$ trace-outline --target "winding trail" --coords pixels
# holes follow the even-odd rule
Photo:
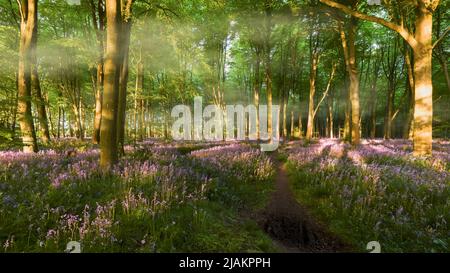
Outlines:
[[[277,157],[278,153],[276,152],[270,156],[275,164],[276,172],[275,189],[272,194],[271,198],[263,212],[260,222],[266,232],[273,238],[275,242],[283,252],[293,253],[298,252],[343,252],[350,251],[350,247],[342,242],[341,240],[332,234],[322,225],[310,215],[306,208],[299,204],[296,199],[290,186],[285,163],[281,162]]]

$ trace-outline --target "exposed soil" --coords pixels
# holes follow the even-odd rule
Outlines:
[[[271,236],[282,251],[287,252],[349,252],[351,248],[330,232],[321,224],[308,213],[307,209],[300,205],[295,198],[288,181],[285,164],[281,162],[276,158],[277,154],[271,155],[277,171],[275,183],[275,189],[268,204],[259,217],[258,221],[267,233]]]

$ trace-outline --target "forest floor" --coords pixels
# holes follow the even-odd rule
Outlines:
[[[274,180],[275,188],[267,205],[263,211],[259,221],[265,231],[274,239],[274,243],[280,248],[281,252],[295,253],[302,252],[343,252],[351,250],[350,246],[333,234],[321,223],[316,218],[311,215],[309,211],[296,200],[290,185],[286,169],[286,163],[279,158],[278,151],[270,156],[274,163],[276,171]]]
[[[64,252],[69,241],[80,241],[83,252],[332,252],[366,251],[367,242],[378,241],[383,252],[450,252],[450,140],[434,140],[432,157],[413,157],[411,141],[405,140],[365,140],[357,148],[337,139],[298,140],[287,143],[271,154],[261,152],[255,143],[181,143],[150,140],[126,146],[125,154],[110,173],[105,174],[99,170],[99,148],[89,142],[72,139],[55,140],[37,154],[25,154],[15,149],[0,151],[0,252]]]

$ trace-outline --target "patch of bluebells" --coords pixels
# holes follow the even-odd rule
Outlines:
[[[173,208],[194,203],[206,199],[211,180],[222,173],[244,181],[265,181],[272,173],[270,160],[255,148],[245,145],[235,144],[227,146],[219,143],[224,148],[211,148],[215,144],[195,143],[162,143],[155,140],[125,147],[126,155],[115,165],[110,173],[104,174],[99,169],[99,149],[76,142],[77,150],[72,148],[70,139],[60,143],[55,143],[56,149],[48,149],[36,154],[26,154],[15,151],[0,151],[0,232],[0,244],[4,246],[2,251],[63,251],[67,242],[73,240],[82,242],[87,251],[111,251],[124,245],[129,246],[128,251],[133,251],[138,248],[132,240],[136,234],[127,234],[128,225],[143,225],[141,233],[151,228],[155,233],[154,219]],[[184,145],[189,145],[188,150],[200,150],[191,154],[180,153]],[[150,243],[149,234],[142,234],[143,238],[137,239]],[[211,173],[206,170],[217,170]]]
[[[267,181],[274,173],[273,165],[268,156],[259,150],[252,147],[250,145],[234,143],[229,145],[219,146],[195,151],[191,152],[191,157],[195,158],[199,164],[205,168],[212,167],[215,172],[225,177],[233,178],[239,181],[251,180],[252,181]]]
[[[286,151],[291,172],[297,176],[298,184],[307,195],[313,192],[327,198],[319,202],[320,210],[331,218],[345,218],[348,225],[350,237],[357,237],[358,244],[372,237],[384,241],[387,250],[396,251],[450,251],[450,181],[449,162],[450,146],[447,142],[436,141],[433,145],[434,153],[433,157],[416,157],[412,155],[411,141],[406,140],[364,140],[356,149],[338,140],[322,139],[308,146],[292,143],[287,147]]]

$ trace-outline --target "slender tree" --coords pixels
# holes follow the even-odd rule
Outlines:
[[[36,48],[37,46],[37,26],[34,30],[32,41],[32,49],[31,47],[32,55],[31,83],[32,89],[32,94],[35,98],[36,106],[38,117],[41,133],[41,138],[42,142],[46,144],[50,142],[50,133],[48,120],[47,116],[46,105],[42,92],[38,73],[37,64]]]
[[[125,131],[126,115],[126,110],[127,90],[129,63],[129,49],[131,29],[131,8],[132,0],[128,0],[123,2],[122,1],[121,12],[121,21],[120,58],[122,58],[120,66],[119,87],[119,98],[118,113],[117,138],[119,151],[122,155],[124,152]]]
[[[96,72],[96,76],[94,84],[95,90],[95,108],[93,130],[93,134],[92,139],[93,143],[98,144],[100,140],[101,110],[102,112],[102,97],[104,74],[103,68],[104,66],[104,37],[105,15],[105,9],[104,0],[98,0],[96,7],[93,0],[90,0],[90,2],[92,21],[95,31],[96,35],[98,52]]]
[[[273,4],[271,0],[265,1],[265,28],[264,49],[264,53],[265,75],[266,91],[267,95],[267,123],[268,121],[267,130],[270,141],[272,141],[272,132],[273,128],[272,119],[272,80],[271,47],[271,43],[272,21],[272,6]]]
[[[310,64],[309,87],[309,99],[307,128],[305,136],[308,140],[312,138],[314,130],[314,100],[316,89],[316,83],[317,71],[319,60],[320,55],[319,48],[319,41],[318,32],[311,30],[309,42],[310,46]]]

